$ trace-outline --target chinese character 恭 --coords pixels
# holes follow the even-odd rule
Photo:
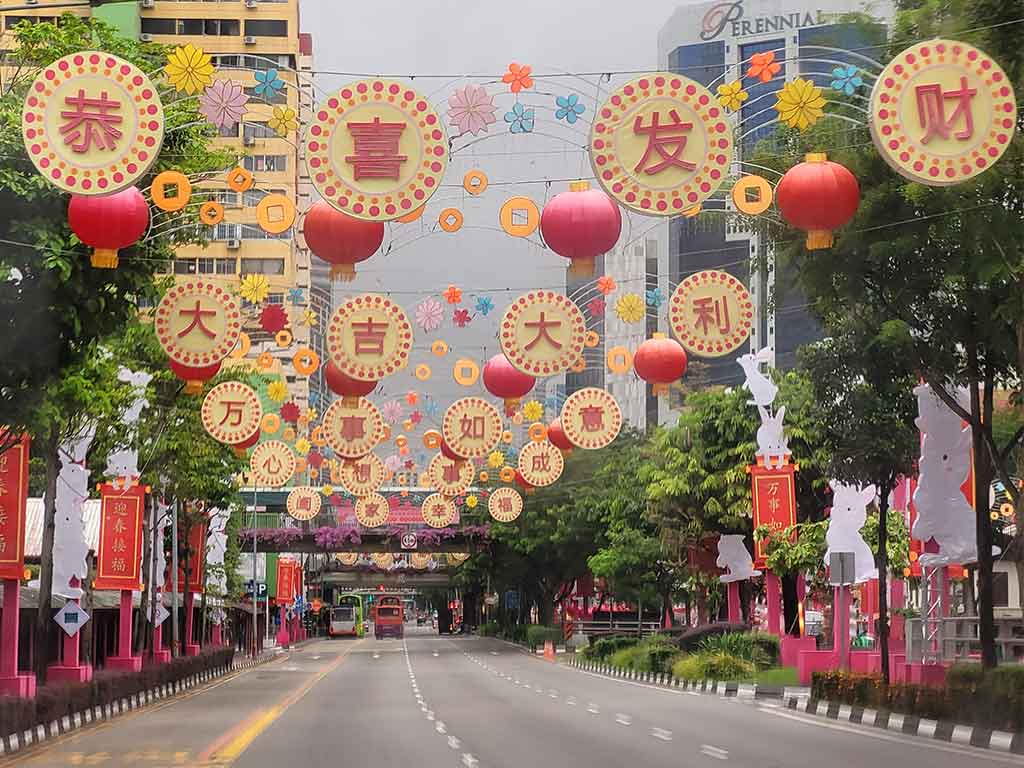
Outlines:
[[[121,109],[121,102],[108,98],[107,92],[103,91],[98,99],[86,97],[84,90],[80,88],[76,96],[65,97],[65,104],[72,108],[61,112],[61,118],[66,121],[59,129],[64,138],[65,145],[70,145],[74,153],[86,153],[92,148],[94,141],[98,149],[114,150],[118,139],[122,138],[122,132],[115,127],[122,122],[122,117],[110,112]]]
[[[562,349],[562,344],[552,337],[547,330],[547,328],[558,328],[562,325],[561,321],[554,320],[550,321],[545,321],[545,312],[541,311],[538,320],[534,322],[530,321],[524,323],[525,328],[538,329],[536,337],[529,343],[525,347],[526,350],[530,350],[540,342],[541,338],[545,338],[555,349]]]
[[[481,415],[471,416],[467,414],[460,419],[460,436],[464,438],[477,439],[483,439],[485,435],[485,418]]]
[[[241,425],[243,417],[243,410],[244,400],[237,401],[222,401],[225,408],[225,413],[218,426],[224,425],[228,418],[233,417],[233,421],[228,425],[231,427],[237,427]]]
[[[216,309],[202,309],[200,300],[198,298],[195,303],[195,308],[191,310],[187,309],[183,309],[179,310],[179,316],[184,317],[191,315],[193,318],[191,324],[177,334],[178,338],[182,338],[191,332],[194,328],[198,327],[203,334],[210,338],[214,338],[216,334],[213,330],[209,329],[202,320],[203,317],[212,317],[216,316]]]
[[[642,116],[637,114],[633,129],[635,134],[648,136],[648,143],[644,153],[634,170],[652,175],[670,167],[678,167],[691,172],[697,168],[695,164],[684,160],[681,156],[686,146],[687,140],[686,133],[693,129],[693,124],[682,122],[676,110],[670,110],[669,116],[673,122],[664,125],[660,124],[660,113],[656,111],[652,113],[650,126],[644,126]],[[651,154],[656,152],[661,161],[649,164]]]
[[[718,299],[710,297],[693,298],[693,311],[696,318],[695,325],[701,327],[703,335],[708,336],[709,326],[715,326],[721,335],[725,335],[731,332],[731,324],[728,307],[728,302],[724,299]]]
[[[934,137],[949,139],[960,116],[964,117],[964,126],[954,134],[957,140],[965,140],[971,138],[974,128],[971,100],[977,93],[976,89],[968,88],[967,77],[961,77],[960,90],[943,91],[941,84],[936,83],[920,85],[915,88],[917,106],[921,127],[925,131],[920,140],[922,144],[926,144]],[[956,99],[958,104],[947,119],[945,112],[945,102],[949,99]]]
[[[382,123],[379,117],[375,117],[373,121],[364,123],[348,122],[347,126],[353,140],[353,154],[346,156],[345,160],[354,166],[354,180],[366,178],[399,179],[401,164],[408,160],[408,156],[400,154],[399,147],[401,136],[406,127],[406,123]]]
[[[347,441],[351,441],[361,439],[365,436],[365,422],[366,418],[361,416],[341,416],[341,438]]]
[[[591,432],[599,432],[604,428],[603,419],[604,409],[599,406],[588,406],[581,409],[580,413],[582,421],[582,427],[584,431]]]
[[[541,471],[545,472],[550,470],[550,455],[546,454],[541,454],[532,457],[532,471],[536,472]]]
[[[387,319],[376,323],[372,317],[368,317],[364,322],[351,322],[355,344],[354,351],[356,355],[370,354],[379,356],[384,354],[384,343],[388,326]]]

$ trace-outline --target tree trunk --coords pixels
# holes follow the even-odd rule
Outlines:
[[[555,590],[549,590],[542,587],[540,591],[540,595],[538,607],[538,620],[541,625],[550,627],[553,619],[553,606]]]
[[[800,637],[799,614],[799,604],[796,587],[797,579],[797,574],[787,574],[781,578],[784,622],[784,629],[785,633],[796,637]]]
[[[44,683],[46,666],[51,661],[49,657],[52,620],[51,615],[52,602],[53,550],[55,531],[56,487],[61,465],[61,460],[59,455],[60,435],[58,427],[53,425],[45,442],[45,486],[38,603],[34,636],[34,671],[39,684]]]
[[[146,646],[149,633],[147,629],[150,622],[146,618],[146,608],[150,602],[148,598],[153,587],[151,575],[152,569],[152,545],[150,531],[155,500],[151,495],[147,494],[142,523],[143,539],[142,577],[143,585],[138,611],[135,615],[135,624],[133,636],[134,650],[134,655],[139,655]]]
[[[887,521],[889,506],[889,495],[892,488],[892,482],[887,481],[880,485],[879,519],[876,561],[878,572],[879,617],[878,626],[879,646],[881,654],[881,668],[884,685],[888,686],[890,682],[888,581],[887,526]]]
[[[989,513],[989,490],[992,478],[991,458],[983,438],[983,424],[991,424],[992,412],[992,392],[995,384],[987,371],[984,383],[984,399],[982,403],[978,387],[978,377],[973,375],[969,378],[972,413],[980,414],[982,424],[972,424],[972,446],[975,473],[974,482],[976,525],[976,538],[978,553],[978,608],[979,636],[983,666],[991,668],[997,665],[993,603],[993,535]],[[974,360],[973,374],[976,370],[976,349],[968,347],[968,356]]]

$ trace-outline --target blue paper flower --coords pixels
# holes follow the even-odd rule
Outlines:
[[[532,132],[534,128],[535,118],[534,108],[527,109],[521,103],[517,102],[513,105],[513,110],[504,114],[504,121],[510,125],[510,132],[515,134]]]
[[[486,296],[478,297],[476,304],[476,311],[486,317],[494,308],[494,304],[490,297]]]
[[[656,309],[660,307],[664,303],[665,297],[658,287],[645,292],[645,297],[646,305]]]
[[[264,71],[256,71],[254,75],[257,82],[253,92],[258,96],[268,100],[270,99],[285,86],[284,81],[279,78],[277,69],[268,69]]]
[[[556,105],[559,107],[555,115],[558,120],[564,120],[573,125],[585,111],[585,106],[579,103],[579,98],[577,94],[571,94],[566,97],[556,97]]]
[[[308,400],[310,407],[314,407],[319,403],[320,397],[318,392],[312,391],[309,394]]]
[[[833,77],[831,84],[832,89],[843,93],[848,96],[852,96],[864,84],[859,69],[856,65],[848,65],[835,68],[832,73]]]
[[[436,419],[440,412],[440,407],[437,401],[431,398],[425,400],[423,407],[424,412],[430,419]]]
[[[304,304],[304,289],[294,287],[289,289],[289,301],[293,304]]]
[[[319,449],[320,454],[325,458],[332,458],[334,454],[333,449],[328,446],[325,446]]]

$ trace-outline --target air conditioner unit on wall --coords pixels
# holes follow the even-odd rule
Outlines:
[[[244,43],[247,45],[252,45],[256,44],[257,40],[255,36],[248,35],[244,37]]]
[[[232,238],[227,241],[227,248],[231,250],[238,250],[241,246],[241,241],[236,238]]]
[[[140,41],[145,42],[153,42],[153,35],[148,33],[141,33],[139,36]]]
[[[245,6],[250,9],[255,8],[258,6],[258,0],[245,0]]]
[[[243,139],[244,146],[254,146],[256,142],[255,136],[251,135],[246,135]]]
[[[155,7],[155,0],[140,0],[140,7],[145,8],[151,9]]]

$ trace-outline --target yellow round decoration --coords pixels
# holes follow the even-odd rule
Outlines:
[[[262,229],[271,234],[281,234],[288,230],[294,223],[296,216],[296,210],[293,201],[285,195],[277,193],[271,193],[263,196],[256,207],[257,222]]]
[[[459,565],[466,561],[470,557],[469,553],[447,553],[446,557],[452,565]]]
[[[733,203],[737,210],[744,214],[754,216],[764,213],[771,206],[773,199],[773,190],[769,182],[763,177],[756,175],[748,175],[740,178],[734,185],[731,192]]]
[[[502,206],[499,213],[499,220],[502,227],[507,234],[516,237],[527,237],[535,231],[540,223],[540,212],[536,204],[529,198],[520,196],[508,199]]]
[[[431,346],[431,352],[438,357],[443,357],[448,353],[449,349],[447,343],[439,339],[433,342]]]
[[[360,458],[342,461],[340,475],[340,481],[345,490],[357,497],[366,496],[379,490],[383,483],[386,470],[382,461],[375,454],[371,453]]]
[[[230,188],[234,191],[241,193],[249,190],[254,185],[254,177],[252,173],[243,167],[240,166],[233,169],[228,175],[226,180]]]
[[[283,329],[275,334],[275,341],[278,347],[284,349],[291,345],[293,338],[292,334],[288,329]]]
[[[506,430],[502,432],[501,441],[506,444],[511,444],[513,440],[513,434],[510,430]]]
[[[345,458],[357,458],[367,455],[384,437],[384,422],[378,409],[365,398],[361,397],[357,399],[342,398],[334,401],[325,411],[322,422],[323,433],[327,443],[338,456]]]
[[[424,434],[422,440],[424,447],[431,450],[435,450],[440,447],[442,440],[442,436],[440,432],[436,430],[427,430]]]
[[[294,441],[296,436],[296,429],[290,426],[285,428],[282,434],[283,439],[287,441]]]
[[[297,373],[303,376],[310,376],[316,371],[320,363],[319,357],[315,351],[308,347],[300,347],[293,356],[292,361],[293,367]]]
[[[283,486],[292,478],[297,468],[296,458],[291,448],[285,443],[279,440],[271,440],[257,444],[250,458],[250,468],[256,486],[275,488]]]
[[[274,434],[281,428],[281,419],[279,415],[274,413],[266,413],[263,417],[261,427],[263,432],[267,434]]]
[[[421,510],[424,521],[431,528],[443,528],[453,523],[457,515],[457,511],[453,502],[439,493],[433,493],[424,500]]]
[[[606,356],[607,366],[610,371],[617,374],[623,374],[631,371],[633,360],[633,356],[629,349],[624,346],[616,346],[609,349]]]
[[[394,555],[391,553],[384,552],[386,553],[374,553],[370,556],[372,561],[376,567],[382,570],[390,570],[394,565]]]
[[[408,438],[404,435],[400,435],[395,438],[395,444],[400,448],[405,448],[408,444]]]
[[[560,422],[568,440],[577,447],[587,449],[601,448],[611,443],[619,433],[622,423],[621,411],[614,397],[607,391],[593,387],[587,387],[576,391],[566,398],[561,411]]]
[[[507,308],[499,327],[499,341],[503,352],[511,365],[521,372],[537,377],[555,375],[568,369],[582,353],[585,339],[585,320],[578,306],[566,296],[549,290],[536,290],[520,296]]]
[[[171,287],[157,306],[154,318],[154,329],[160,345],[172,361],[191,367],[209,366],[221,361],[236,347],[241,331],[241,314],[235,299],[228,291],[212,282],[190,278]]]
[[[464,189],[469,193],[475,196],[482,194],[488,188],[488,177],[483,171],[475,169],[467,172],[464,176],[463,183]]]
[[[457,383],[463,386],[472,386],[479,379],[480,369],[476,362],[467,358],[460,358],[455,363],[453,367],[453,377]]]
[[[322,502],[320,494],[316,489],[308,487],[296,487],[290,491],[286,501],[286,510],[291,517],[299,521],[310,521],[319,514]]]
[[[152,183],[150,189],[152,199],[155,206],[163,211],[174,212],[183,209],[190,201],[192,188],[188,178],[180,171],[168,170],[157,174]]]
[[[357,498],[355,506],[355,516],[360,525],[370,528],[378,527],[386,523],[390,513],[390,509],[387,499],[378,493],[373,493]]]
[[[512,522],[520,516],[523,508],[523,498],[514,488],[502,487],[493,490],[488,499],[488,510],[491,517],[498,522]]]
[[[548,441],[527,443],[519,453],[518,462],[518,471],[529,484],[539,488],[553,484],[561,476],[564,466],[564,459],[560,450]]]
[[[586,370],[586,363],[585,358],[581,356],[571,367],[570,370],[575,373],[580,373]]]
[[[487,483],[489,480],[489,473],[485,470],[481,470],[479,474],[479,479],[481,483]]]
[[[414,374],[417,379],[421,381],[426,381],[430,379],[432,374],[431,368],[426,364],[418,364],[414,370]]]
[[[404,310],[388,298],[375,294],[361,294],[341,303],[332,315],[327,331],[327,347],[330,359],[344,374],[361,381],[378,381],[404,368],[408,361],[413,339],[412,327]]]
[[[502,420],[501,415],[496,408],[484,399],[476,397],[467,397],[456,401],[446,410],[442,422],[442,434],[444,441],[454,453],[465,458],[478,458],[486,456],[498,443],[502,432]]]
[[[251,340],[248,334],[244,332],[240,332],[236,345],[229,354],[230,357],[234,359],[240,359],[245,357],[251,349]]]
[[[257,393],[250,387],[240,382],[230,381],[215,385],[204,398],[201,410],[201,420],[205,429],[215,440],[228,445],[236,445],[245,441],[258,431],[263,417],[263,408]]]
[[[267,371],[273,367],[275,363],[275,359],[269,351],[263,351],[256,359],[256,364],[259,369]]]
[[[199,218],[202,223],[210,226],[214,226],[223,220],[225,213],[223,205],[215,201],[207,201],[200,206],[199,213]]]
[[[753,304],[749,293],[741,281],[727,272],[716,270],[705,270],[689,276],[678,285],[669,302],[669,322],[674,334],[688,352],[704,357],[719,357],[729,354],[742,346],[748,339],[752,328]]]
[[[418,552],[413,552],[410,556],[410,562],[413,567],[418,570],[422,570],[427,568],[430,562],[432,555]]]
[[[442,210],[439,215],[438,222],[442,229],[446,232],[453,233],[458,231],[462,227],[464,220],[463,214],[456,208],[449,207]]]
[[[471,487],[475,474],[474,464],[469,461],[456,462],[439,453],[434,455],[430,462],[426,473],[430,487],[447,496],[456,496],[464,493]]]

